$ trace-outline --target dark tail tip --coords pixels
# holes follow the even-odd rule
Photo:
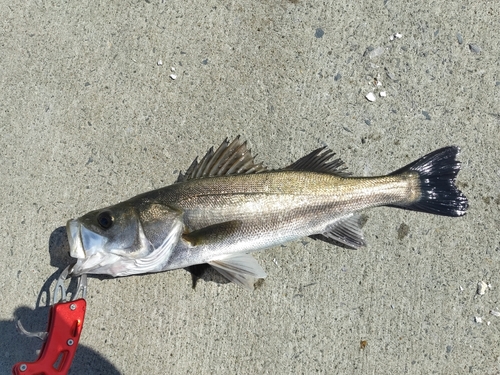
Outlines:
[[[468,201],[466,197],[455,185],[456,176],[460,170],[461,164],[456,158],[460,150],[456,145],[439,149],[392,173],[397,174],[407,172],[418,172],[420,180],[421,196],[418,201],[403,207],[412,210],[453,217],[465,215],[468,207]]]

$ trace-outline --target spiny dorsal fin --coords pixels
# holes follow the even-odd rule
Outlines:
[[[251,150],[247,148],[247,143],[240,140],[239,135],[230,144],[226,138],[224,141],[214,153],[213,146],[202,159],[198,163],[197,157],[193,162],[188,169],[185,174],[180,173],[177,182],[182,182],[188,180],[197,178],[243,174],[259,173],[268,170],[261,164],[255,164],[254,158],[251,154]]]
[[[342,160],[339,158],[332,160],[331,159],[336,154],[326,147],[322,147],[315,150],[295,162],[284,169],[288,170],[305,171],[324,173],[334,174],[338,176],[345,177],[350,176],[351,172],[346,172],[347,168]]]

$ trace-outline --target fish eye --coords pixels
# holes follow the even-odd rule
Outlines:
[[[99,225],[101,228],[106,230],[110,228],[113,224],[114,219],[111,214],[110,212],[106,211],[101,213],[100,213],[97,218],[97,221]]]

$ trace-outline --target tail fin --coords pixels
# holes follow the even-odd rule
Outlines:
[[[468,205],[468,201],[464,194],[456,187],[455,182],[456,177],[460,169],[461,164],[456,158],[460,150],[457,146],[452,146],[439,149],[392,173],[394,175],[406,172],[416,172],[419,174],[421,193],[420,199],[413,203],[403,206],[398,206],[406,209],[453,217],[465,215]]]

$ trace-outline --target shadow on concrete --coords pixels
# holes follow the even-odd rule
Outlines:
[[[49,239],[49,247],[50,265],[58,268],[63,269],[75,260],[69,256],[69,243],[67,238],[66,229],[65,227],[59,227],[52,232]]]

